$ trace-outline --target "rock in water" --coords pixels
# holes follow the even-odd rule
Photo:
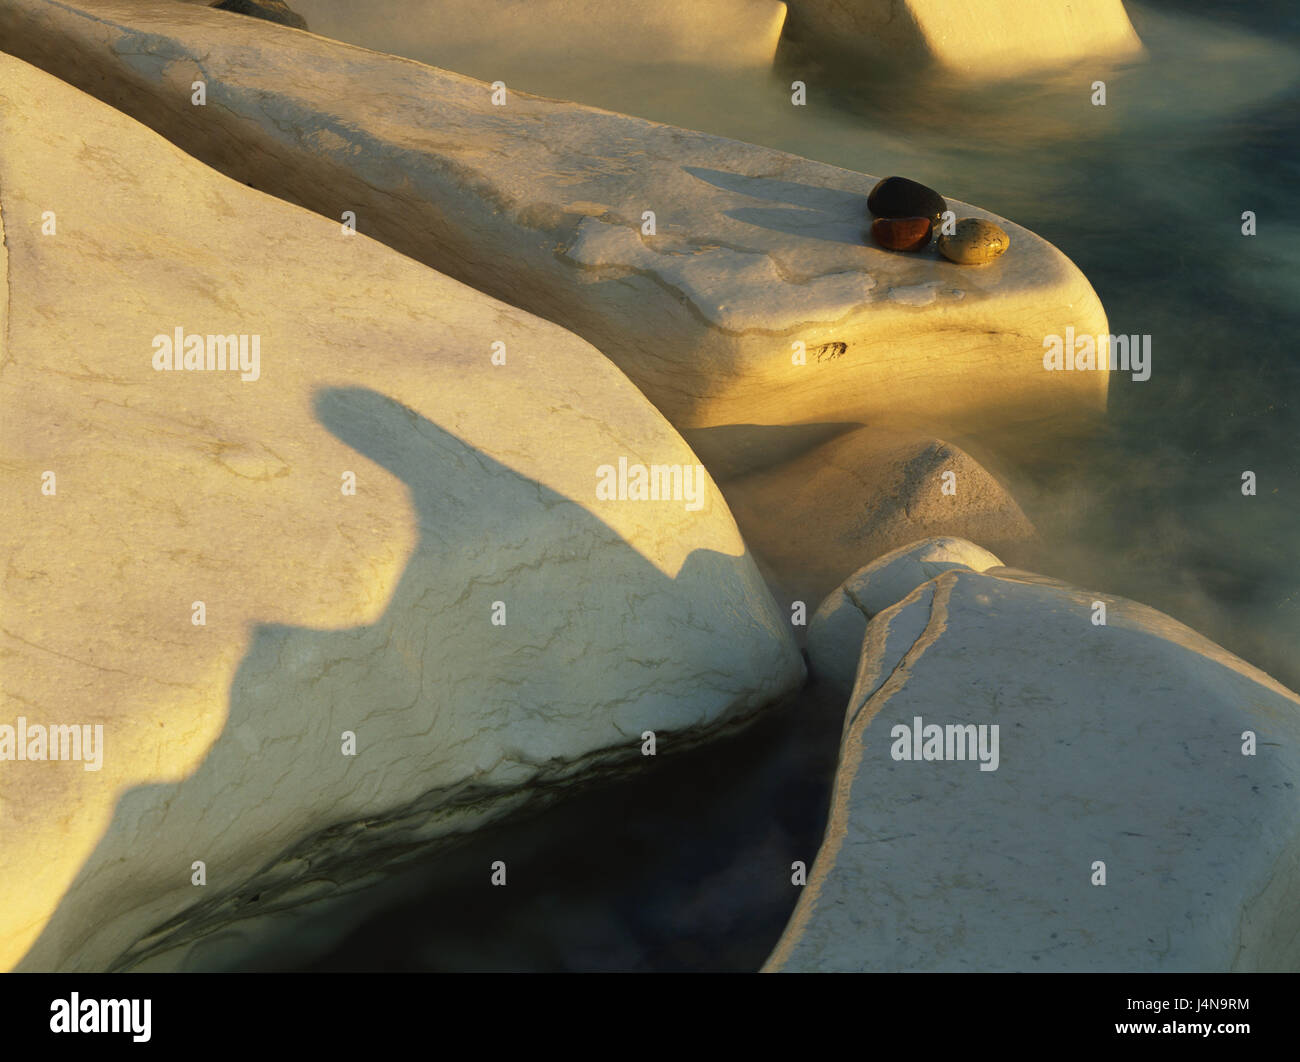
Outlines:
[[[957,264],[986,264],[1001,256],[1009,246],[1010,240],[1006,231],[993,222],[975,218],[963,218],[957,222],[953,234],[939,236],[938,247],[944,256]]]
[[[305,19],[290,9],[283,0],[220,0],[209,5],[216,9],[250,16],[304,30],[308,28]]]
[[[1082,61],[1134,57],[1143,49],[1120,0],[856,0],[788,0],[790,29],[802,40],[840,61],[866,58],[874,62],[896,64],[909,70],[931,67],[952,74],[988,80],[1014,78],[1033,71],[1058,68]]]
[[[0,970],[120,969],[218,942],[233,922],[359,887],[393,858],[605,772],[642,764],[642,732],[679,748],[746,720],[802,681],[802,659],[720,496],[682,439],[607,358],[568,331],[477,292],[338,224],[223,177],[108,105],[0,52],[0,524],[0,554],[7,564],[0,656]],[[12,760],[20,726],[102,733],[78,761]],[[206,888],[192,885],[195,860],[206,864]]]
[[[927,217],[881,218],[874,219],[871,228],[871,237],[876,244],[884,249],[913,252],[923,250],[929,245],[933,231],[933,222]]]
[[[812,606],[870,560],[929,536],[961,536],[1014,559],[1015,551],[1035,538],[1033,525],[1000,481],[964,450],[934,437],[865,427],[840,435],[790,461],[721,483],[742,534],[756,556],[769,566],[775,586]]]
[[[318,34],[375,51],[391,53],[491,82],[500,78],[510,85],[526,85],[536,94],[569,99],[572,84],[561,71],[580,62],[584,73],[628,76],[628,68],[644,64],[770,71],[775,58],[787,12],[784,0],[658,0],[633,5],[607,0],[290,0]]]
[[[791,971],[1294,971],[1300,955],[1300,698],[1260,671],[1162,613],[1136,603],[1005,567],[984,573],[953,567],[872,618],[850,666],[857,664],[826,835],[796,909],[766,968]]]
[[[861,648],[868,623],[874,616],[907,597],[915,588],[946,571],[958,568],[979,571],[1002,567],[1002,561],[992,553],[964,539],[948,537],[936,537],[909,544],[878,558],[849,577],[823,601],[809,623],[807,648],[815,678],[847,697],[853,687]]]
[[[942,214],[948,209],[945,199],[931,188],[904,177],[892,176],[883,179],[876,184],[868,196],[868,210],[877,217],[894,218],[928,217],[936,227],[940,223]]]
[[[937,257],[891,254],[864,243],[864,200],[877,179],[765,148],[508,89],[499,107],[491,84],[316,36],[191,5],[121,0],[0,0],[0,39],[5,49],[106,100],[221,172],[338,221],[343,209],[354,211],[360,231],[455,279],[579,333],[622,369],[706,461],[736,461],[792,426],[910,418],[956,434],[1029,421],[1049,432],[1090,419],[1105,405],[1109,373],[1043,372],[1043,335],[1109,333],[1102,305],[1078,267],[1043,239],[998,218],[1017,241],[1017,253],[996,270],[951,270]],[[206,82],[208,106],[191,104],[191,84]],[[981,214],[954,202],[956,216]]]

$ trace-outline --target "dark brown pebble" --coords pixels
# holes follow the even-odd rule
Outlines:
[[[933,224],[929,217],[905,217],[903,218],[878,218],[873,221],[871,228],[872,239],[879,246],[888,250],[913,252],[923,250],[929,245],[933,231]]]
[[[930,217],[936,226],[940,223],[942,215],[947,209],[946,201],[934,190],[918,182],[902,177],[892,176],[879,181],[868,196],[868,210],[876,217],[898,218],[922,216]]]

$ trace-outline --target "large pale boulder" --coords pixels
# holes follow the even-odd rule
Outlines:
[[[848,711],[831,811],[823,845],[789,925],[765,968],[792,971],[1170,971],[1295,970],[1300,959],[1300,698],[1265,674],[1163,614],[1141,605],[1007,568],[985,573],[955,568],[930,580],[870,620]]]
[[[584,341],[301,209],[248,189],[202,165],[133,120],[27,64],[0,54],[0,373],[3,584],[0,689],[0,968],[94,970],[148,956],[140,938],[163,925],[170,940],[362,883],[388,859],[601,772],[643,761],[642,732],[656,731],[661,755],[747,718],[800,683],[804,665],[719,493],[682,440],[614,365]],[[623,462],[677,470],[653,501],[618,481]],[[190,367],[166,369],[163,355],[176,330],[201,338]],[[65,726],[59,759],[40,759],[35,727]],[[239,350],[240,370],[216,366]]]
[[[1105,314],[1086,278],[1058,249],[1009,221],[952,200],[955,213],[996,219],[1011,234],[1011,249],[993,265],[966,268],[927,254],[892,254],[865,244],[866,198],[876,178],[755,146],[514,91],[290,29],[167,0],[0,0],[0,30],[7,49],[111,103],[235,178],[336,219],[354,211],[361,231],[459,280],[576,331],[617,363],[708,462],[722,460],[791,424],[916,422],[949,433],[1024,422],[1066,425],[1105,406],[1107,372],[1044,370],[1045,337],[1107,333]],[[206,105],[192,103],[196,81],[206,84]]]
[[[791,30],[805,42],[897,63],[932,65],[955,74],[985,78],[1006,78],[1084,60],[1133,58],[1144,50],[1120,0],[824,0],[789,0]]]
[[[722,488],[748,545],[769,567],[778,586],[803,599],[815,603],[869,561],[895,549],[931,536],[960,536],[1005,553],[1034,539],[1034,528],[1005,487],[965,451],[940,439],[864,428],[840,436],[789,461],[722,484]]]
[[[906,597],[917,587],[944,572],[958,567],[979,572],[1002,566],[1000,558],[970,541],[951,537],[934,537],[902,546],[882,556],[854,573],[824,599],[808,624],[807,651],[815,679],[829,688],[848,696],[856,679],[859,657],[869,620]]]
[[[448,65],[472,55],[476,66],[500,62],[500,73],[481,72],[491,81],[521,68],[542,71],[548,65],[612,67],[626,64],[704,65],[712,67],[768,67],[774,59],[786,13],[786,4],[780,0],[656,0],[651,3],[612,3],[607,0],[461,0],[365,0],[294,0],[294,8],[306,17],[313,32],[375,50]]]

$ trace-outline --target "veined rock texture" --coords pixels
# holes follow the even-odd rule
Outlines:
[[[1117,971],[1294,970],[1300,955],[1300,698],[1264,673],[1160,612],[1134,602],[1003,567],[981,573],[962,566],[943,571],[870,619],[860,650],[850,650],[849,667],[858,662],[825,839],[788,927],[765,968],[786,971]],[[920,564],[995,560],[963,543],[947,543],[935,551],[905,550],[875,571],[868,612]]]
[[[984,548],[964,539],[941,535],[912,542],[879,557],[849,576],[823,600],[809,622],[807,647],[814,678],[847,698],[854,685],[867,624],[874,616],[902,600],[918,586],[951,569],[964,568],[980,572],[1003,567],[1002,560]]]
[[[686,444],[615,366],[581,338],[446,278],[368,238],[221,176],[124,115],[19,60],[0,54],[0,273],[4,586],[1,590],[0,746],[0,969],[99,970],[147,955],[144,935],[204,934],[233,918],[347,888],[375,869],[377,845],[396,851],[449,835],[596,772],[641,760],[641,734],[656,730],[660,752],[742,721],[801,683],[803,662],[717,491]],[[642,501],[616,481],[644,464],[681,471],[681,496]],[[17,732],[61,725],[67,758],[15,758]],[[103,727],[98,770],[70,743]],[[163,360],[180,330],[180,369]],[[206,886],[191,884],[195,861],[206,864]]]

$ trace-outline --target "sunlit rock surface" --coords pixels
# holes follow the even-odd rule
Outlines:
[[[600,466],[664,464],[702,473],[686,444],[611,362],[578,337],[444,277],[362,235],[224,178],[120,113],[18,60],[0,54],[0,366],[3,586],[0,598],[0,727],[51,726],[102,727],[102,760],[16,760],[0,735],[0,968],[97,970],[147,957],[151,945],[216,931],[227,921],[363,884],[391,856],[456,832],[592,774],[641,763],[641,733],[656,730],[659,756],[755,713],[802,681],[803,664],[713,482],[704,476],[677,500],[602,499]],[[184,335],[249,337],[240,372],[202,368],[160,370],[162,345],[180,327]],[[191,884],[196,860],[206,864],[206,886]]]
[[[432,52],[442,55],[498,55],[508,71],[522,58],[536,65],[586,63],[649,63],[761,68],[771,65],[785,18],[786,4],[777,0],[662,0],[635,4],[590,0],[428,0],[294,0],[293,8],[306,17],[312,32],[380,51],[420,58]]]
[[[855,572],[823,600],[809,622],[807,648],[813,673],[817,681],[848,696],[856,677],[859,655],[869,620],[906,597],[917,587],[944,572],[958,567],[980,572],[1003,565],[996,555],[968,541],[952,537],[935,537],[905,545],[882,556]]]
[[[750,548],[771,570],[775,583],[814,606],[850,575],[883,554],[931,536],[962,536],[999,551],[1009,551],[1033,541],[1035,528],[1003,485],[963,449],[938,439],[865,428],[846,433],[787,462],[722,484],[722,489]]]
[[[262,190],[302,203],[334,220],[355,211],[360,231],[490,294],[570,328],[592,342],[624,370],[708,462],[723,461],[787,425],[905,421],[956,431],[1034,421],[1054,428],[1105,406],[1107,372],[1044,371],[1045,336],[1106,333],[1106,316],[1087,279],[1059,250],[1013,223],[952,200],[957,216],[991,217],[1009,231],[1013,249],[991,266],[972,269],[926,255],[895,254],[864,244],[866,196],[877,178],[742,143],[505,89],[505,97],[485,83],[267,23],[164,0],[53,3],[48,0],[0,0],[0,28],[8,48],[137,117],[204,161]],[[193,83],[205,82],[207,105],[193,105]]]
[[[766,969],[790,971],[1176,971],[1295,970],[1300,953],[1300,698],[1265,674],[1163,614],[1142,605],[1007,568],[987,573],[952,568],[870,620],[850,701],[827,832],[796,910]],[[931,759],[929,751],[949,755],[949,727],[977,727],[975,748],[953,736],[951,753],[972,752],[966,759]],[[942,741],[927,749],[929,726],[942,728]],[[1105,625],[1094,624],[1098,602],[1106,606]]]
[[[889,61],[932,66],[963,75],[985,78],[1009,78],[1055,66],[1091,59],[1124,59],[1139,56],[1143,47],[1120,0],[840,0],[789,0],[791,30],[807,43],[821,43],[835,52],[852,52]]]

